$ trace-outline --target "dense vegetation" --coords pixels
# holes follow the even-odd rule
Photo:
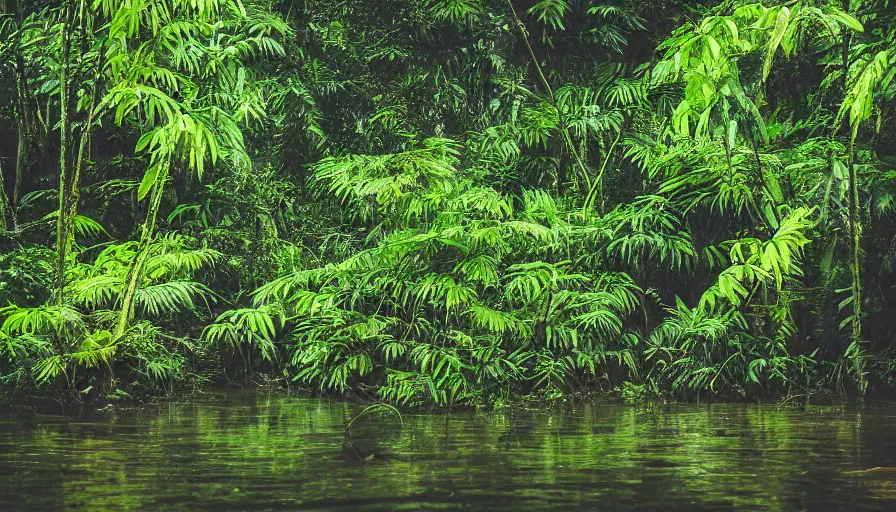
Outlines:
[[[523,395],[552,398],[583,391],[614,390],[626,398],[731,399],[882,392],[896,384],[896,325],[889,306],[896,298],[896,178],[893,119],[896,6],[884,0],[723,1],[703,5],[655,0],[5,0],[0,18],[0,379],[10,392],[103,396],[166,392],[194,381],[267,375],[323,392],[350,392],[400,405],[481,403]]]

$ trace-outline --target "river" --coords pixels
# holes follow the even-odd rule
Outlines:
[[[408,411],[365,415],[353,423],[348,441],[344,427],[363,405],[288,396],[275,391],[207,392],[176,401],[87,412],[4,406],[0,412],[0,510],[377,510],[492,509],[525,510],[561,509],[584,510],[896,510],[896,403],[870,403],[861,408],[810,407],[806,410],[765,405],[628,405],[597,403],[531,407],[514,406],[492,414],[473,411]]]

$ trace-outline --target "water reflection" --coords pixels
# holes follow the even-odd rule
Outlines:
[[[805,411],[741,405],[639,407],[593,404],[546,410],[513,409],[493,416],[474,412],[404,413],[402,426],[393,415],[368,415],[354,424],[351,444],[343,437],[344,426],[362,406],[261,393],[232,392],[197,396],[181,402],[110,410],[90,415],[59,416],[20,407],[0,412],[0,510],[83,508],[94,510],[151,509],[155,510],[436,509],[541,509],[552,507],[598,510],[896,510],[896,471],[887,470],[896,466],[896,404],[872,404],[857,412],[822,408]]]

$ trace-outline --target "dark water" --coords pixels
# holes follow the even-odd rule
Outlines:
[[[861,471],[876,467],[896,467],[896,404],[872,404],[854,412],[824,407],[792,411],[771,406],[629,406],[597,404],[537,410],[516,407],[499,414],[467,412],[403,414],[403,428],[394,414],[367,415],[353,424],[353,444],[345,443],[344,425],[362,406],[260,393],[231,392],[196,396],[177,403],[121,408],[90,414],[61,416],[26,408],[0,410],[0,510],[58,509],[110,510],[481,509],[538,510],[547,508],[593,510],[896,510],[896,470]]]

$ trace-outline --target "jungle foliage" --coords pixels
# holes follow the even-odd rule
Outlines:
[[[551,399],[590,391],[612,391],[625,398],[746,399],[884,392],[896,385],[896,326],[888,304],[896,300],[896,177],[893,123],[896,7],[887,0],[733,0],[702,3],[650,0],[304,0],[5,0],[0,18],[0,377],[9,391],[101,396],[164,392],[200,381],[267,376],[323,393],[349,393],[400,405],[486,404],[524,395]]]

